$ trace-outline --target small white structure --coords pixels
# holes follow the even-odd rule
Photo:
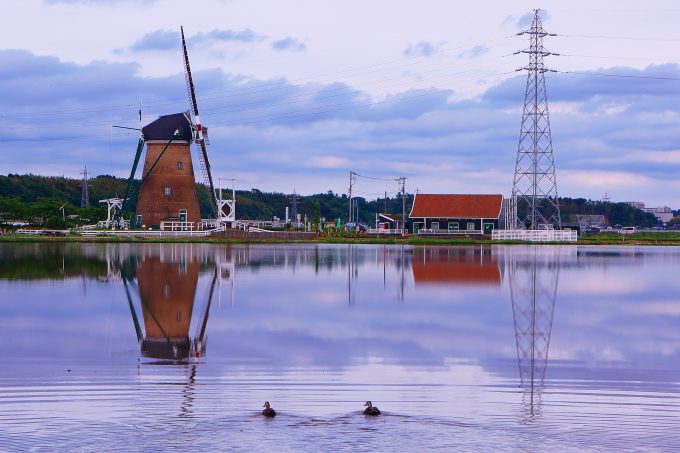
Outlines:
[[[100,203],[107,203],[107,221],[98,222],[97,226],[105,228],[115,228],[118,222],[117,223],[115,219],[115,215],[116,209],[120,210],[122,207],[123,200],[119,198],[111,198],[109,199],[99,200]]]
[[[221,184],[221,177],[218,192],[218,216],[217,221],[218,225],[224,225],[229,224],[233,227],[235,220],[236,222],[235,210],[235,206],[236,200],[235,196],[234,179],[232,179],[232,191],[231,199],[223,199],[222,189]],[[225,206],[229,210],[225,213]]]

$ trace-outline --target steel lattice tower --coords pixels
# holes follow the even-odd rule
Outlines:
[[[81,174],[83,175],[82,185],[81,202],[81,208],[89,207],[89,189],[88,176],[87,167],[85,166],[84,170]]]
[[[530,47],[517,53],[529,54],[529,64],[522,69],[527,71],[526,87],[512,193],[512,214],[515,220],[515,228],[526,229],[561,228],[561,222],[554,162],[545,78],[545,72],[551,71],[544,66],[543,57],[556,54],[546,51],[543,46],[543,37],[557,35],[548,33],[543,29],[539,14],[539,10],[535,10],[533,21],[529,30],[522,31],[518,35],[528,34],[530,38]]]

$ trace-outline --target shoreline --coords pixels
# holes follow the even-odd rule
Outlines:
[[[629,235],[613,234],[605,234],[587,235],[579,238],[578,242],[539,242],[517,241],[495,241],[483,238],[431,238],[413,237],[385,238],[358,236],[321,236],[310,239],[236,238],[214,237],[202,237],[198,238],[184,237],[174,237],[160,238],[99,236],[95,237],[70,236],[62,237],[10,235],[0,236],[0,243],[143,243],[203,243],[226,244],[344,244],[387,245],[440,246],[501,245],[567,245],[571,246],[586,245],[606,245],[629,246],[640,245],[663,246],[680,246],[680,232],[665,233],[638,233]]]

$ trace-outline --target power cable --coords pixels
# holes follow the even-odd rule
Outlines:
[[[409,60],[427,58],[438,55],[445,55],[453,51],[470,47],[469,44],[464,45],[445,50],[439,50],[427,55],[421,55],[407,56],[391,60],[384,62],[337,71],[323,73],[315,75],[291,80],[285,79],[279,80],[275,82],[269,82],[251,86],[204,92],[199,98],[202,101],[206,99],[217,98],[212,94],[229,93],[246,93],[255,90],[263,91],[262,88],[282,85],[286,87],[296,83],[313,80],[326,77],[350,72],[365,68],[374,68],[391,64],[401,62],[405,59]],[[129,108],[137,108],[137,102],[133,103],[91,108],[66,109],[32,112],[20,112],[8,114],[0,114],[0,118],[15,116],[51,115],[77,113],[89,113],[102,111],[123,110]],[[184,97],[162,100],[145,100],[146,106],[156,106],[169,105],[184,102]],[[495,38],[475,45],[484,45],[514,37],[513,35]],[[419,61],[412,61],[394,66],[398,68],[402,66],[408,66],[421,63]],[[355,77],[381,71],[379,70],[372,70],[367,72],[360,72],[349,77]],[[239,94],[235,94],[227,97],[232,97]]]
[[[572,74],[593,76],[608,77],[621,78],[644,79],[658,80],[675,81],[680,81],[680,77],[649,76],[628,75],[620,74],[599,73],[591,72],[565,71],[554,71],[556,72],[566,74]]]

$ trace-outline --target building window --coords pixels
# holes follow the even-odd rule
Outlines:
[[[448,222],[448,230],[451,231],[458,231],[459,229],[459,223],[457,222]]]
[[[164,194],[166,197],[170,197],[172,194],[171,187],[165,187],[164,192]]]
[[[178,170],[182,170],[183,166],[183,163],[180,161],[178,161],[177,164],[177,168]]]
[[[432,230],[439,230],[439,222],[432,222],[431,227]]]
[[[468,231],[473,230],[475,230],[475,222],[467,222],[467,229]]]

